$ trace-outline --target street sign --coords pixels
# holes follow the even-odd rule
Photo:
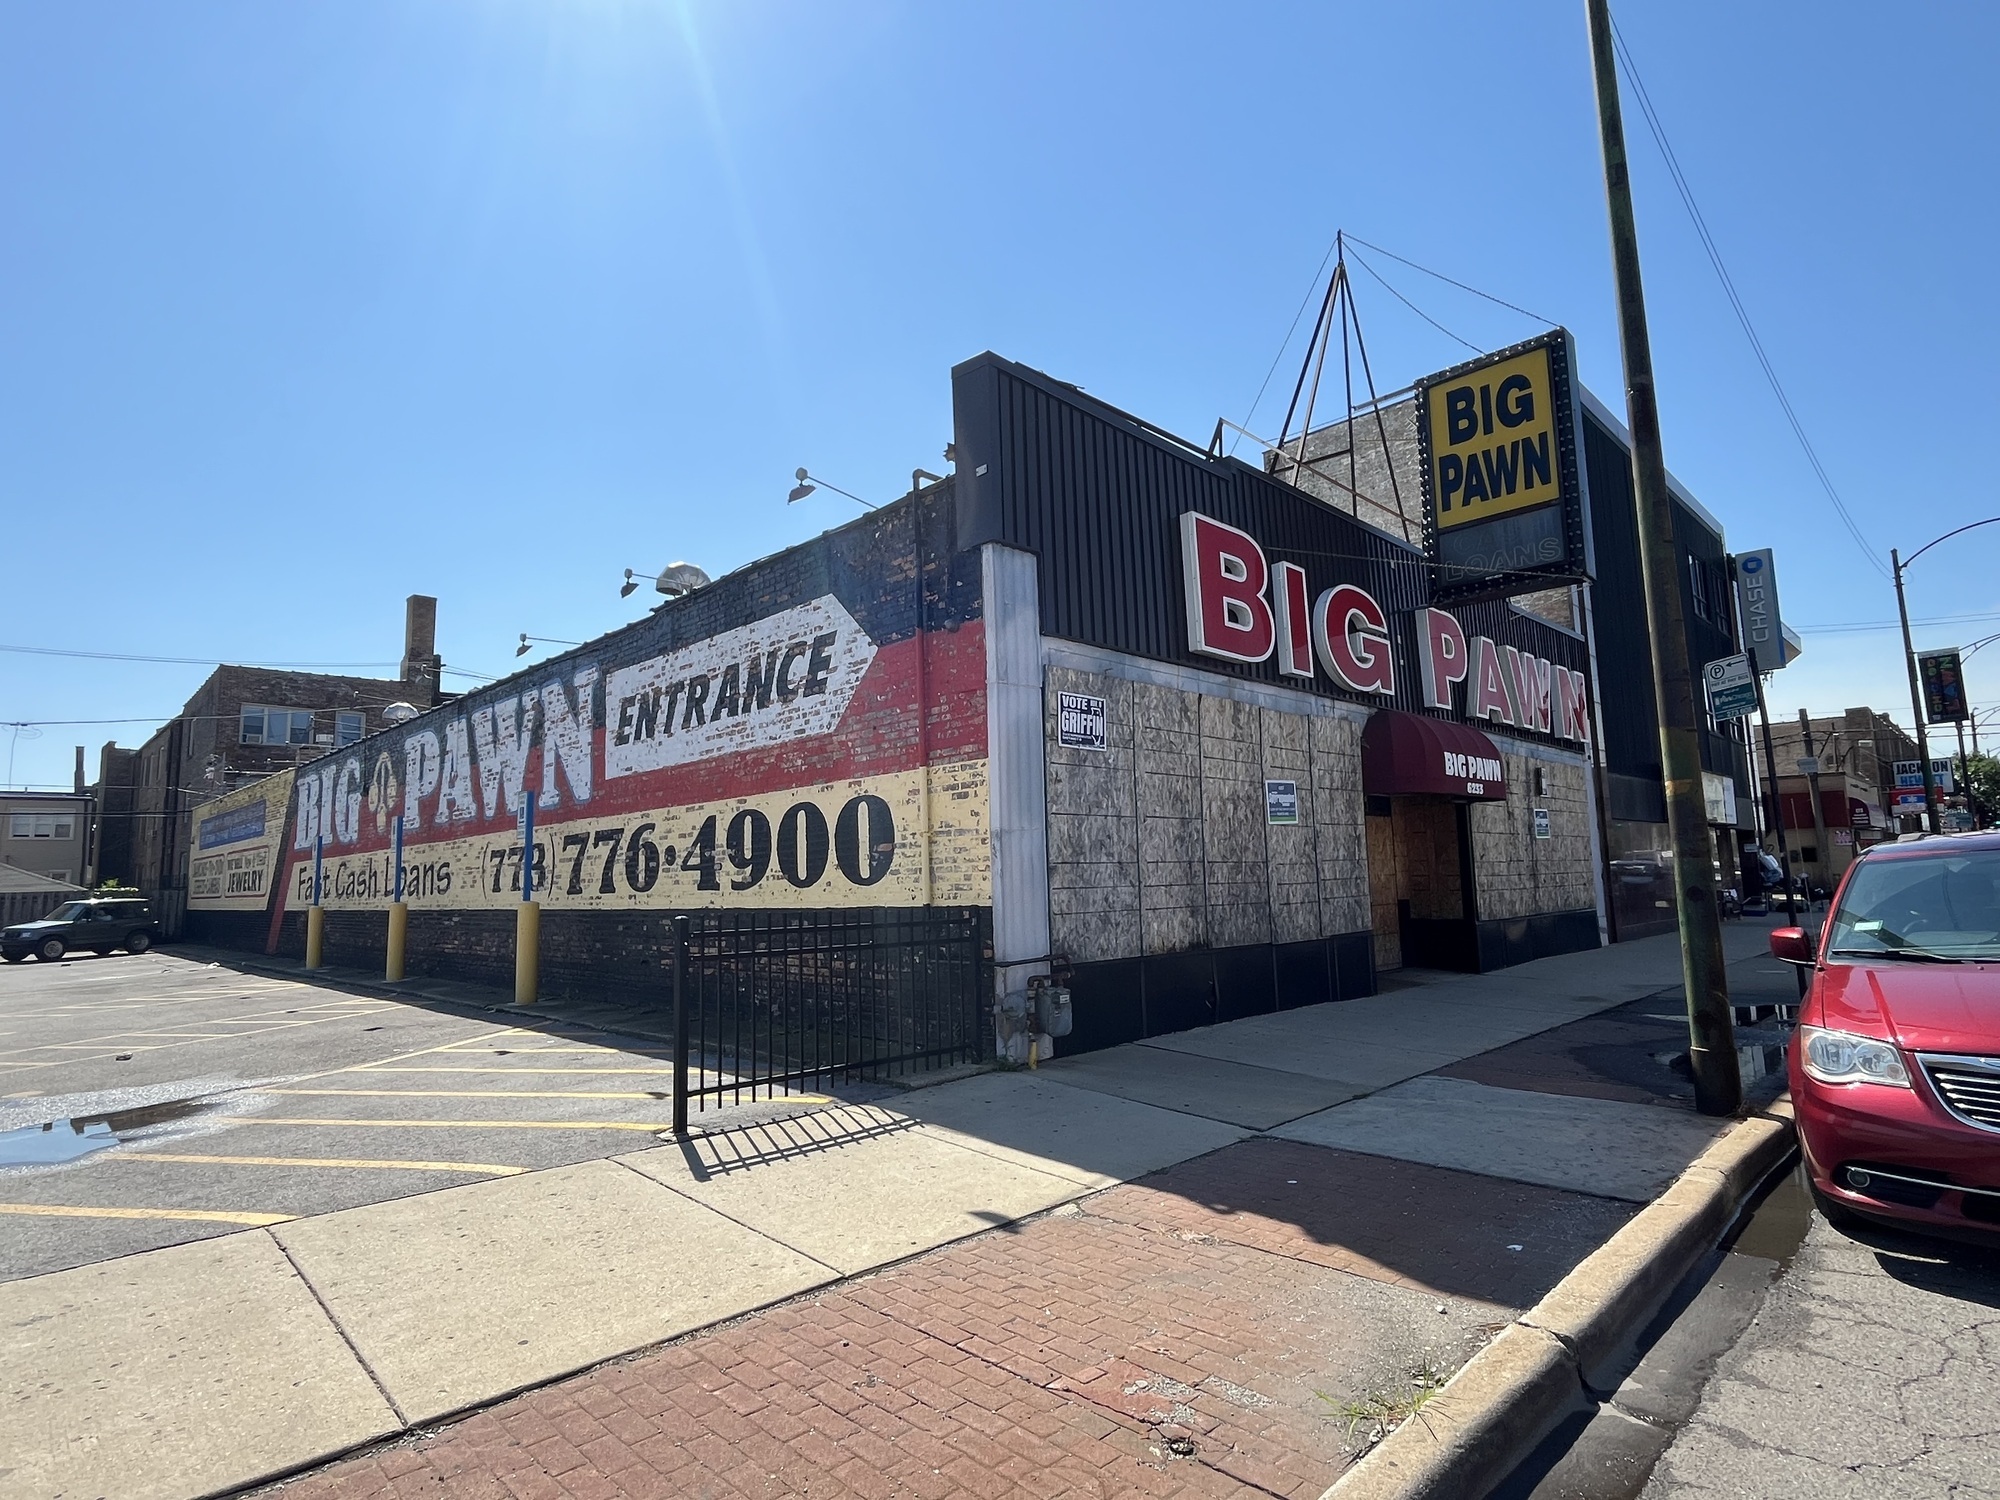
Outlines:
[[[1796,766],[1799,773],[1808,776],[1818,775],[1821,770],[1821,762],[1818,756],[1804,756],[1797,759]]]
[[[1744,717],[1757,709],[1758,694],[1749,654],[1740,654],[1710,662],[1704,666],[1703,673],[1711,717],[1718,720]]]

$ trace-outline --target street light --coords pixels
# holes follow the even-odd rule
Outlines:
[[[1938,834],[1942,832],[1934,775],[1931,767],[1923,699],[1911,633],[1903,579],[1904,570],[1925,552],[1945,541],[1969,531],[1986,525],[2000,523],[2000,515],[1969,523],[1932,540],[1903,560],[1894,548],[1891,553],[1893,578],[1897,599],[1925,794],[1926,818],[1931,833]]]
[[[576,646],[583,643],[553,638],[535,637],[523,632],[520,637],[515,653],[517,657],[525,656],[532,648],[531,643],[537,642],[567,646]]]
[[[788,503],[795,503],[806,498],[820,488],[825,488],[853,500],[871,510],[878,509],[876,505],[838,486],[810,474],[804,466],[796,469],[796,478],[798,482],[788,495]]]

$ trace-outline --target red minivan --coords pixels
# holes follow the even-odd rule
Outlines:
[[[1789,1078],[1804,1158],[1820,1208],[1836,1224],[1861,1219],[2000,1245],[2000,833],[1981,833],[1877,846],[1858,859],[1842,881],[1817,946],[1802,928],[1780,928],[1769,937],[1774,957],[1812,966],[1812,982],[1789,1047]]]

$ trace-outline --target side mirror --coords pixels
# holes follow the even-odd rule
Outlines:
[[[1769,948],[1773,957],[1788,964],[1813,965],[1816,956],[1812,937],[1801,927],[1786,927],[1773,930],[1769,935]]]

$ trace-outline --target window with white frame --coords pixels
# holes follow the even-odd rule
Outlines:
[[[74,837],[74,819],[72,813],[19,813],[10,815],[9,826],[10,836],[15,838],[68,840]]]
[[[313,712],[309,710],[276,708],[256,705],[244,705],[241,710],[240,742],[249,745],[310,745],[313,738]]]
[[[357,711],[340,711],[335,716],[336,726],[334,743],[336,748],[341,748],[358,742],[365,735],[365,714]]]

